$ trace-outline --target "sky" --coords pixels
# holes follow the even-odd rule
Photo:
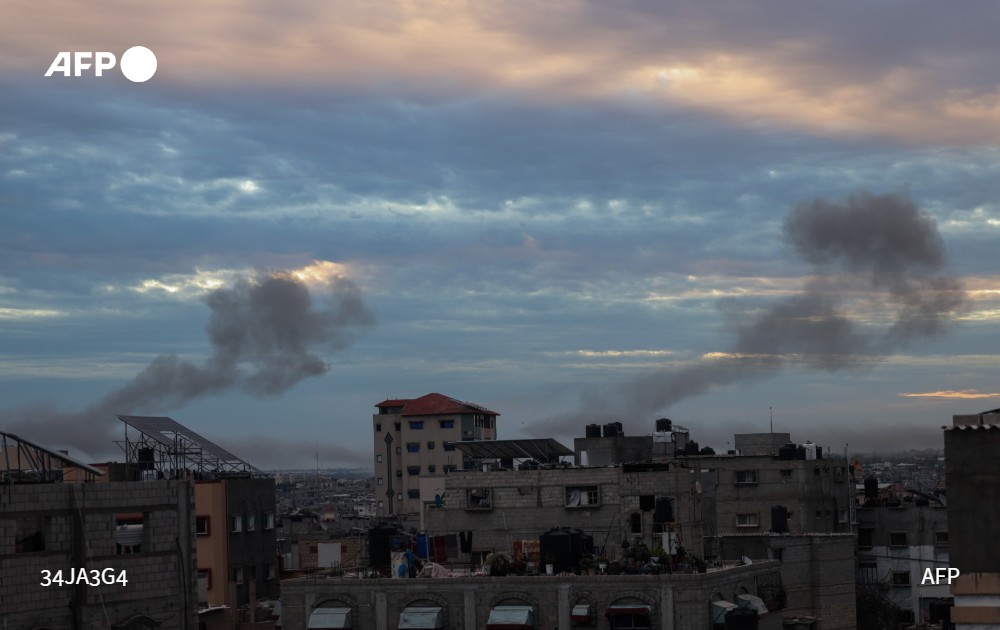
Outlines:
[[[840,452],[942,447],[941,427],[958,415],[1000,407],[997,333],[1000,329],[1000,205],[1000,45],[994,33],[1000,6],[891,1],[871,3],[489,1],[163,2],[142,3],[7,0],[0,5],[0,428],[92,461],[119,459],[123,428],[114,414],[168,415],[261,467],[371,467],[374,404],[436,392],[497,410],[500,438],[553,436],[570,445],[590,422],[622,421],[628,434],[647,434],[660,416],[690,428],[694,440],[725,450],[737,432],[778,430]],[[138,44],[154,51],[159,65],[151,80],[133,84],[118,71],[44,76],[60,51],[123,51]]]

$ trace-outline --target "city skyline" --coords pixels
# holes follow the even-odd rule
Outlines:
[[[0,14],[0,426],[34,440],[99,459],[115,455],[115,412],[171,416],[262,467],[309,467],[318,452],[325,466],[371,466],[369,419],[379,401],[437,392],[497,410],[499,438],[550,435],[568,443],[591,422],[623,421],[628,434],[648,433],[659,416],[692,428],[692,439],[723,450],[736,432],[776,430],[851,451],[942,446],[941,428],[951,416],[1000,407],[991,369],[1000,310],[1000,272],[992,252],[1000,226],[997,198],[998,47],[984,6],[973,12],[902,2],[790,8],[763,3],[625,5],[425,2],[292,3],[256,10],[223,4],[144,6],[124,14],[114,3],[94,2],[84,23],[75,4],[46,0],[43,6],[10,1]],[[132,84],[116,72],[102,77],[42,76],[60,50],[122,51],[147,45],[159,59],[155,77]],[[276,334],[233,350],[220,333],[281,269],[281,304],[309,289],[294,319],[295,340],[282,339],[279,315],[236,320]],[[834,228],[820,223],[839,209],[848,227],[836,251],[820,251]],[[789,338],[790,321],[824,325]],[[892,212],[910,232],[877,224]],[[163,390],[148,388],[150,375],[169,375]],[[195,387],[178,387],[178,374],[195,375]]]

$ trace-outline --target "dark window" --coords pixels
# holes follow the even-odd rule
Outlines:
[[[741,485],[758,484],[758,476],[756,470],[744,470],[742,471],[736,471],[735,476],[735,483]]]
[[[639,504],[640,510],[645,511],[653,511],[655,508],[655,495],[640,495],[639,500]]]
[[[935,534],[935,545],[940,546],[948,545],[948,531],[936,531]]]
[[[398,477],[402,477],[402,470],[400,469],[395,471],[395,475]]]
[[[782,469],[781,468],[780,473],[781,478],[791,478],[793,473],[792,469]]]
[[[444,451],[455,451],[456,449],[454,442],[443,442],[443,447]]]
[[[424,421],[411,421],[408,423],[411,430],[422,430],[424,427]]]
[[[907,546],[907,536],[906,532],[891,532],[889,538],[889,543],[890,547],[903,547]]]
[[[858,533],[858,545],[859,549],[871,549],[873,546],[874,532],[874,528],[859,528]]]
[[[412,489],[408,490],[408,497],[412,499],[418,499],[419,497],[419,490],[417,489]]]
[[[394,424],[394,428],[397,432],[401,430],[401,423],[397,422],[395,423]]]
[[[632,513],[630,517],[630,525],[631,533],[636,534],[642,534],[642,517],[640,513]]]
[[[376,423],[375,428],[377,433],[382,431],[382,427],[381,423]]]
[[[196,516],[196,535],[210,535],[210,516]]]
[[[435,447],[435,442],[433,441],[427,441],[427,446],[428,450],[433,450]]]
[[[892,571],[892,582],[893,586],[910,586],[910,573],[907,571]]]
[[[443,429],[450,429],[454,428],[454,420],[441,420],[440,423],[440,428]]]
[[[420,472],[420,466],[408,466],[407,469],[407,473],[412,476],[419,476]]]
[[[402,451],[401,452],[401,447],[397,446],[395,450],[396,454],[399,455],[400,455]]]
[[[407,452],[412,453],[418,453],[420,450],[420,444],[417,442],[411,442],[406,444]]]
[[[435,473],[436,471],[436,465],[430,464],[432,465],[428,465],[427,468],[428,473]]]

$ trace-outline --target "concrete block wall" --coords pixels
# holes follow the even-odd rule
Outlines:
[[[312,610],[322,605],[352,607],[354,627],[375,630],[396,629],[400,613],[409,605],[441,606],[445,612],[445,628],[452,630],[474,630],[485,627],[492,607],[500,604],[529,605],[535,609],[536,629],[570,630],[570,611],[575,603],[589,603],[594,614],[594,629],[605,630],[610,626],[604,614],[610,604],[627,602],[640,603],[651,606],[653,628],[660,630],[702,630],[710,627],[710,601],[721,598],[732,601],[738,592],[755,593],[756,578],[778,570],[777,562],[765,563],[694,575],[465,578],[360,580],[352,579],[296,579],[282,582],[283,626],[284,630],[305,630]],[[780,612],[762,617],[764,630],[780,628]]]
[[[196,595],[192,564],[194,560],[194,497],[190,481],[157,481],[90,484],[67,484],[16,485],[0,487],[0,575],[4,596],[0,600],[0,624],[9,627],[73,627],[75,616],[77,627],[106,627],[109,616],[112,623],[121,623],[136,615],[146,615],[162,623],[162,628],[194,627]],[[124,571],[128,584],[41,586],[42,570],[62,571],[65,580],[73,569],[93,570],[113,569],[116,578]],[[143,550],[140,554],[117,555],[115,543],[116,514],[137,512],[145,514]],[[45,550],[27,553],[15,553],[15,531],[17,524],[35,520],[40,524]]]

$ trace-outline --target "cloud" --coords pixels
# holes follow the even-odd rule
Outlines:
[[[898,396],[914,398],[930,398],[953,399],[969,399],[992,398],[1000,398],[1000,393],[983,393],[973,389],[959,391],[947,390],[930,392],[910,393],[902,393]]]

